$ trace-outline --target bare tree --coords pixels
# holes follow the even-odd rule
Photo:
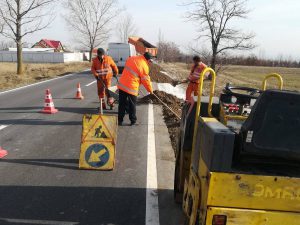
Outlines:
[[[16,47],[16,43],[13,41],[7,41],[1,40],[0,43],[0,50],[6,50],[11,47],[15,48]]]
[[[2,24],[2,28],[0,25],[0,30],[2,35],[13,40],[17,46],[17,74],[23,74],[22,46],[23,42],[22,41],[25,36],[44,29],[50,24],[53,19],[52,14],[53,16],[53,11],[51,6],[55,0],[0,0],[0,20]]]
[[[158,44],[158,54],[157,56],[158,60],[162,61],[163,62],[176,62],[181,60],[183,56],[178,46],[173,42],[164,41],[160,41]]]
[[[90,62],[92,58],[92,52],[94,48],[99,46],[107,40],[109,36],[109,26],[112,21],[119,13],[118,2],[117,0],[68,0],[66,4],[67,9],[69,14],[65,17],[67,23],[75,35],[75,39],[78,43],[84,47],[89,48],[90,56]]]
[[[163,63],[165,59],[165,53],[164,49],[162,49],[165,42],[163,32],[162,34],[161,28],[159,28],[158,35],[158,44],[157,42],[158,49],[158,53],[157,57],[159,61],[160,59]]]
[[[163,42],[164,42],[164,34],[162,32],[160,28],[159,27],[158,36],[158,43]]]
[[[217,57],[219,54],[228,50],[249,50],[255,48],[255,46],[252,42],[255,34],[249,33],[250,34],[244,33],[239,29],[235,29],[230,23],[235,19],[245,19],[249,11],[246,7],[247,0],[190,0],[183,5],[192,7],[187,13],[187,18],[192,21],[196,21],[198,25],[199,29],[199,34],[198,39],[207,38],[211,43],[211,67],[215,70]]]
[[[190,44],[188,47],[188,49],[190,53],[190,55],[196,55],[200,56],[201,60],[202,61],[206,64],[208,64],[212,59],[212,51],[211,51],[205,46],[201,46],[199,49],[199,44]],[[224,63],[223,62],[227,55],[225,51],[219,53],[218,56],[217,64],[215,65],[214,70],[218,73],[227,69],[228,68],[224,67]]]
[[[138,30],[134,22],[133,17],[129,14],[124,15],[126,16],[121,17],[119,22],[117,25],[117,34],[120,41],[121,42],[125,43],[128,42],[128,37],[131,36],[137,35]]]
[[[189,54],[193,56],[196,55],[200,56],[201,60],[206,64],[210,61],[212,56],[211,51],[204,46],[200,46],[199,48],[198,43],[196,44],[191,44],[193,43],[189,44],[188,48]]]

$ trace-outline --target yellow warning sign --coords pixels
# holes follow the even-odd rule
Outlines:
[[[106,170],[113,170],[115,162],[115,158],[117,131],[117,117],[108,115],[92,115],[88,114],[83,116],[83,126],[82,133],[81,148],[79,164],[79,168],[83,169]]]

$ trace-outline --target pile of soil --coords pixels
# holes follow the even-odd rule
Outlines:
[[[153,95],[149,95],[144,97],[138,102],[143,103],[149,103],[158,104],[162,105],[163,109],[164,120],[167,126],[172,146],[174,151],[176,151],[177,143],[178,139],[178,135],[180,124],[180,120],[166,107],[154,96]],[[183,101],[172,95],[164,92],[162,91],[154,91],[155,94],[169,107],[179,116],[181,116]]]
[[[150,68],[150,75],[151,81],[153,81],[159,83],[168,83],[172,84],[174,82],[173,79],[165,74],[161,73],[162,69],[159,65],[153,63]]]

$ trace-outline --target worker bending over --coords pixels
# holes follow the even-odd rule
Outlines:
[[[191,72],[188,78],[187,77],[188,86],[186,90],[186,101],[191,101],[192,99],[192,94],[194,94],[194,96],[198,96],[199,82],[200,82],[199,79],[202,72],[207,67],[203,62],[202,64],[201,60],[199,56],[194,56],[193,59],[194,64],[191,70]]]
[[[113,60],[110,56],[105,55],[105,51],[102,47],[97,50],[97,57],[93,58],[91,70],[93,74],[97,80],[97,84],[98,94],[100,102],[102,98],[102,109],[106,109],[105,95],[106,97],[107,95],[107,104],[112,105],[114,100],[109,95],[108,89],[111,85],[111,82],[112,76],[117,76],[119,72],[118,73],[118,68]]]
[[[152,62],[152,58],[153,58],[151,54],[147,52],[143,55],[139,56],[135,56],[128,58],[125,65],[124,70],[119,80],[118,88],[119,90],[119,106],[118,119],[119,125],[122,125],[126,110],[128,110],[129,118],[131,122],[131,125],[137,125],[136,108],[137,97],[139,93],[139,88],[140,84],[143,84],[147,91],[152,94],[153,90],[149,74],[149,66]]]

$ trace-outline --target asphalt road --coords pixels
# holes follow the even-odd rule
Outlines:
[[[91,84],[94,80],[89,71],[78,74],[70,75],[28,87],[0,94],[0,146],[8,151],[8,156],[0,160],[0,225],[24,225],[35,224],[68,225],[173,225],[182,224],[181,206],[174,203],[173,198],[173,191],[174,155],[162,117],[160,107],[154,106],[152,111],[150,105],[139,105],[137,113],[140,125],[135,127],[125,126],[119,127],[118,132],[116,165],[114,170],[107,172],[98,171],[78,170],[78,163],[82,124],[82,114],[87,113],[97,114],[98,103],[95,84]],[[44,94],[46,88],[50,88],[58,114],[48,115],[40,113],[44,103]],[[76,92],[76,85],[80,81],[85,100],[81,101],[73,99]],[[154,114],[154,124],[149,124],[149,112]],[[156,153],[152,162],[148,155],[151,149]],[[149,138],[153,131],[154,144],[150,145]],[[116,115],[116,111],[105,112]],[[149,184],[156,184],[156,186],[149,188]],[[154,204],[158,201],[158,207]]]

